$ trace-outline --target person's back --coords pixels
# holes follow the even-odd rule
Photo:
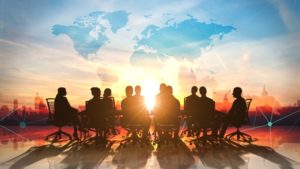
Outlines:
[[[192,116],[193,119],[197,119],[198,115],[198,109],[200,97],[196,95],[197,89],[196,85],[195,87],[194,85],[191,89],[191,93],[192,93],[190,96],[186,97],[184,105],[184,110],[187,115]]]
[[[203,122],[204,122],[208,120],[211,120],[214,114],[215,108],[215,102],[211,99],[207,97],[200,97],[199,104],[199,113],[198,111],[199,115],[198,117],[202,123]]]
[[[215,102],[211,99],[206,96],[207,91],[205,87],[203,86],[199,88],[199,91],[201,96],[199,100],[198,110],[199,116],[197,118],[199,119],[199,123],[204,126],[206,127],[207,126],[212,122],[214,114],[215,114]]]
[[[65,97],[67,93],[65,88],[64,87],[60,87],[59,89],[58,87],[58,92],[55,99],[54,106],[55,111],[54,114],[54,119],[55,123],[60,124],[58,125],[63,125],[69,122],[72,122],[74,131],[73,135],[77,140],[77,126],[80,125],[77,115],[77,109],[73,108],[69,103],[66,97]]]
[[[234,126],[239,127],[245,123],[245,119],[247,118],[247,107],[245,99],[242,96],[242,89],[239,87],[235,87],[233,91],[233,97],[235,97],[236,98],[232,105],[232,106],[224,120],[224,123],[221,130],[220,137],[223,138],[229,125],[233,125]]]
[[[86,107],[87,114],[91,119],[95,119],[104,117],[104,114],[102,113],[104,108],[103,107],[103,100],[99,98],[93,98],[88,101],[87,100]]]
[[[104,100],[100,99],[101,92],[99,88],[95,87],[91,88],[91,90],[93,97],[93,98],[86,102],[86,112],[88,117],[89,125],[93,126],[94,127],[102,127],[105,125],[106,115],[104,111],[103,101]]]
[[[135,89],[135,94],[132,99],[133,99],[132,102],[132,110],[134,114],[135,118],[136,116],[137,123],[143,123],[143,122],[145,118],[145,116],[147,112],[146,103],[145,105],[145,100],[144,96],[141,95],[141,88],[140,86],[136,86]]]
[[[115,110],[115,104],[112,96],[111,95],[111,89],[107,88],[104,91],[102,102],[103,102],[104,110],[104,111],[107,115],[108,116],[112,116]]]
[[[125,90],[126,94],[126,98],[121,101],[121,108],[123,116],[123,119],[126,124],[131,123],[133,123],[135,120],[135,115],[136,117],[133,105],[134,103],[132,93],[133,95],[133,90],[132,86],[127,86]]]
[[[245,99],[242,97],[237,97],[233,103],[231,109],[229,110],[228,117],[230,119],[231,123],[233,123],[237,125],[242,125],[247,117],[247,108]]]
[[[178,116],[180,113],[180,103],[172,94],[172,88],[169,86],[166,94],[161,101],[161,105],[163,105],[158,109],[157,109],[155,113],[155,117],[157,122],[163,124],[174,124],[178,123]]]
[[[155,101],[154,110],[160,108],[162,106],[161,103],[162,100],[165,95],[166,91],[166,86],[167,88],[166,84],[162,83],[160,85],[160,90],[159,88],[160,92],[155,96]]]
[[[54,116],[54,120],[59,123],[65,123],[72,120],[69,119],[70,110],[71,112],[71,107],[66,97],[65,98],[66,93],[65,89],[61,88],[59,90],[58,88],[58,93],[55,98],[54,106],[55,108]]]

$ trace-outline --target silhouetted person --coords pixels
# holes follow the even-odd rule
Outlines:
[[[112,130],[114,134],[116,134],[114,128],[115,112],[115,104],[113,96],[112,98],[112,93],[110,88],[106,88],[104,91],[103,97],[103,101],[104,111],[105,112],[107,117],[108,117],[108,123],[109,123],[108,125]]]
[[[133,101],[133,87],[131,86],[127,86],[125,90],[126,94],[126,98],[121,101],[121,107],[122,113],[124,117],[123,118],[124,123],[133,123],[135,118],[135,112],[134,112],[132,107]]]
[[[185,114],[188,116],[187,120],[188,124],[188,128],[191,129],[193,124],[198,123],[199,115],[198,116],[199,103],[200,97],[196,95],[198,88],[195,86],[194,85],[191,89],[191,95],[185,98],[184,107]],[[191,134],[189,131],[189,135]]]
[[[110,88],[106,88],[104,91],[103,97],[103,101],[105,112],[106,112],[108,116],[112,116],[115,110],[115,105],[114,100],[112,96],[112,93]]]
[[[243,121],[247,115],[247,108],[245,100],[242,96],[242,89],[239,87],[235,87],[233,91],[233,97],[236,98],[232,105],[231,109],[229,111],[224,120],[224,123],[221,130],[220,137],[223,138],[225,134],[229,124],[233,123],[235,124]]]
[[[139,114],[146,114],[147,112],[146,103],[145,105],[145,100],[144,96],[141,95],[141,86],[137,85],[136,87],[135,85],[135,96],[134,94],[133,99],[134,103],[133,106],[136,112],[139,112]]]
[[[143,134],[144,138],[144,140],[147,135],[150,123],[150,117],[149,117],[145,102],[145,100],[144,96],[141,95],[141,86],[137,85],[136,87],[135,85],[135,95],[133,97],[133,104],[132,102],[133,111],[135,111],[136,112],[137,122],[143,125],[143,132],[146,134]]]
[[[99,97],[101,96],[101,92],[100,88],[96,87],[92,87],[91,89],[91,93],[93,96],[93,98],[86,102],[86,112],[88,119],[88,125],[90,125],[92,127],[96,128],[96,137],[100,136],[103,134],[103,130],[105,130],[107,117],[105,111],[104,112],[103,100]]]
[[[59,123],[65,123],[72,122],[74,131],[73,136],[76,139],[78,139],[77,128],[78,124],[79,126],[79,121],[77,115],[77,109],[73,108],[69,103],[66,97],[65,97],[67,94],[66,90],[64,87],[60,87],[59,89],[58,87],[58,92],[55,98],[55,102],[54,105],[55,107],[54,120]]]
[[[206,136],[207,134],[207,128],[212,127],[213,122],[213,118],[215,114],[215,102],[211,99],[206,96],[207,92],[206,88],[203,86],[202,85],[199,89],[200,94],[201,96],[199,100],[199,107],[198,112],[199,114],[198,119],[201,126],[204,130],[203,131],[203,135]],[[216,136],[217,129],[215,128],[214,127],[212,131],[214,136],[215,134]]]
[[[167,87],[165,83],[161,83],[160,86],[159,90],[160,90],[158,94],[157,94],[155,98],[155,101],[154,110],[155,108],[160,106],[160,103],[166,93],[166,87]]]
[[[176,126],[179,127],[179,122],[178,117],[180,113],[180,103],[173,95],[173,90],[171,86],[167,86],[166,88],[166,92],[161,101],[161,106],[157,107],[157,108],[154,113],[155,113],[155,119],[158,124],[171,124]],[[176,130],[175,137],[178,137],[178,127]]]

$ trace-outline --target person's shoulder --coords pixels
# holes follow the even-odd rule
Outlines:
[[[242,97],[238,98],[237,97],[236,101],[241,102],[246,102],[246,100]]]
[[[127,97],[125,98],[120,102],[123,103],[127,102],[132,99],[132,97]]]
[[[191,99],[191,95],[188,96],[184,98],[185,100],[185,101],[189,102]]]
[[[177,102],[179,102],[179,100],[174,96],[172,96],[173,100]]]
[[[67,102],[68,101],[66,97],[62,96],[64,97],[57,97],[56,96],[55,101],[63,102]]]
[[[210,102],[216,102],[212,99],[207,97]]]

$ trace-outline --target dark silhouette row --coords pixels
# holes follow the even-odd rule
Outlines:
[[[172,87],[162,83],[160,86],[160,90],[155,99],[155,104],[152,112],[154,116],[155,128],[155,143],[163,142],[167,142],[171,136],[174,141],[178,140],[178,133],[180,125],[180,119],[186,119],[188,135],[195,135],[198,137],[202,131],[203,133],[201,138],[208,139],[208,130],[211,129],[211,138],[223,138],[229,125],[233,125],[239,129],[247,120],[248,116],[248,106],[245,100],[242,96],[242,90],[239,86],[233,89],[233,95],[235,99],[229,112],[220,112],[215,109],[215,102],[206,96],[207,91],[204,86],[199,88],[200,98],[197,94],[198,89],[195,85],[191,89],[191,95],[184,99],[184,111],[180,112],[180,102],[173,95],[173,91]],[[99,138],[104,141],[108,132],[115,134],[118,132],[114,129],[114,125],[116,115],[122,115],[121,123],[132,135],[133,141],[138,141],[138,132],[142,131],[142,136],[141,141],[145,143],[150,135],[149,128],[151,121],[145,102],[145,98],[141,94],[141,86],[135,86],[135,89],[131,86],[127,86],[125,90],[126,98],[121,101],[121,113],[117,114],[116,112],[114,99],[110,88],[105,89],[102,98],[100,88],[96,87],[91,88],[92,99],[86,101],[86,110],[79,113],[76,109],[71,107],[66,97],[67,93],[65,88],[59,87],[54,103],[54,121],[59,128],[70,122],[72,123],[74,129],[73,138],[78,139],[77,131],[79,127],[81,133],[93,128]],[[236,134],[244,138],[249,136],[237,130],[231,137]],[[135,95],[132,94],[134,89]],[[55,136],[57,137],[57,132]]]

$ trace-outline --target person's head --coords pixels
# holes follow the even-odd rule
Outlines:
[[[106,88],[104,91],[103,97],[108,97],[112,95],[111,89],[110,88]]]
[[[167,85],[166,90],[167,95],[172,95],[173,94],[173,90],[172,86],[168,86]]]
[[[136,95],[140,95],[141,93],[141,86],[137,85],[136,87],[135,85],[135,93]]]
[[[99,98],[101,96],[101,92],[100,88],[96,87],[93,87],[89,90],[91,90],[91,94],[96,98]]]
[[[243,90],[239,87],[235,87],[233,90],[233,96],[236,98],[241,97],[242,91]]]
[[[198,89],[196,86],[193,86],[191,89],[192,96],[193,95],[195,95]]]
[[[125,90],[126,94],[127,97],[132,96],[133,92],[133,87],[131,86],[127,86]]]
[[[201,95],[202,96],[206,96],[207,91],[205,87],[203,86],[202,85],[199,89],[199,91]]]
[[[58,90],[58,95],[65,96],[67,93],[65,88],[63,87],[59,87]]]
[[[160,93],[164,93],[166,88],[166,84],[165,83],[161,83],[160,86],[159,91],[160,89]]]

